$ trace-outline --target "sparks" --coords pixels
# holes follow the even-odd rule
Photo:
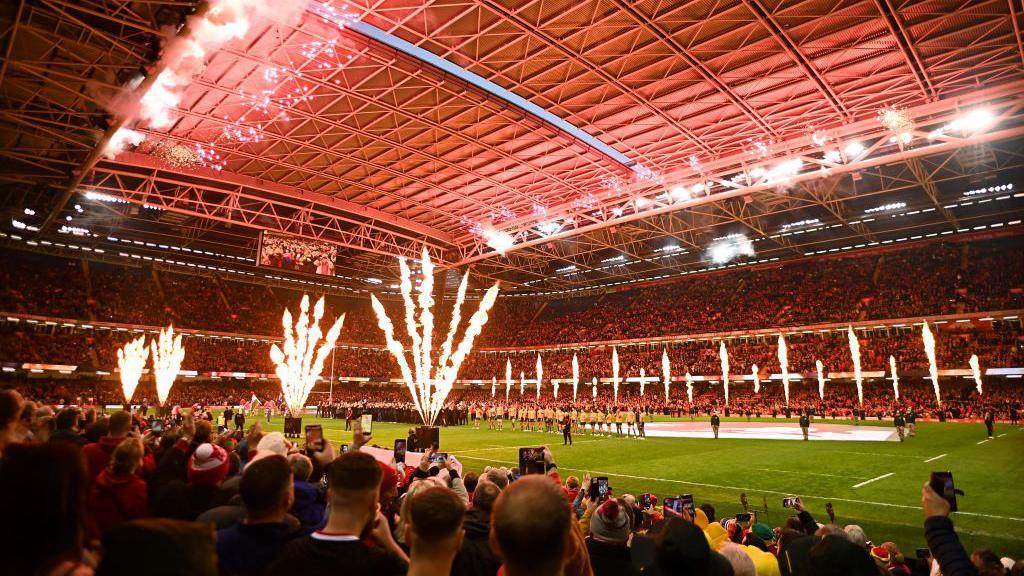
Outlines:
[[[144,335],[139,338],[128,342],[121,348],[117,350],[118,366],[122,390],[126,403],[130,406],[134,392],[143,373],[148,355]]]
[[[404,319],[411,344],[409,355],[413,361],[411,368],[403,345],[395,339],[393,326],[385,310],[375,295],[371,295],[371,303],[378,320],[378,325],[384,333],[388,349],[397,361],[416,408],[424,424],[431,425],[435,422],[452,387],[460,367],[472,348],[473,343],[488,320],[488,314],[495,302],[499,289],[497,282],[485,292],[477,310],[470,318],[461,341],[455,346],[455,338],[461,318],[461,307],[464,301],[468,277],[464,276],[457,295],[448,332],[435,365],[432,349],[434,323],[433,306],[433,265],[428,250],[424,246],[421,261],[421,277],[415,304],[412,295],[412,273],[404,257],[399,259],[401,278],[400,289],[405,309]],[[417,325],[417,307],[419,312]]]
[[[941,397],[939,385],[935,346],[936,342],[933,334],[926,320],[922,329],[922,339],[924,350],[929,362],[929,376],[932,382],[937,405],[941,406]]]
[[[572,363],[572,374],[573,396],[573,400],[575,403],[577,396],[577,392],[579,381],[579,365],[576,352],[574,352]]]
[[[777,350],[778,360],[780,364],[783,387],[786,406],[789,406],[789,382],[788,361],[788,351],[784,337],[780,334],[778,338],[778,348]]]
[[[617,347],[613,347],[612,359],[613,379],[613,385],[614,403],[617,404],[617,398],[619,387],[619,368],[620,368],[618,355],[617,351]]]
[[[671,368],[670,361],[666,347],[663,351],[661,362],[665,396],[667,402],[669,399],[671,376]]]
[[[852,328],[852,325],[848,325],[848,333],[847,331],[849,345],[854,371],[854,376],[858,394],[858,399],[859,405],[863,405],[863,396],[861,358],[859,340]]]
[[[300,315],[293,325],[292,313],[286,308],[282,317],[282,323],[284,339],[281,347],[273,343],[270,352],[270,357],[275,366],[275,372],[281,383],[285,401],[292,415],[296,417],[300,414],[313,387],[322,374],[325,361],[337,341],[345,318],[344,314],[336,319],[326,335],[321,331],[320,322],[324,314],[324,297],[319,299],[313,309],[312,318],[309,314],[309,296],[304,294],[300,304]]]
[[[760,387],[760,383],[759,370],[757,365],[753,364],[751,368],[752,377],[754,386],[754,392],[755,394],[759,393]]]
[[[691,374],[687,371],[685,374],[686,387],[687,391],[688,402],[692,403],[693,399],[693,386],[692,384],[693,382]]]
[[[151,342],[151,349],[158,400],[161,406],[166,402],[170,391],[179,372],[185,353],[182,343],[182,335],[174,335],[173,324],[165,330],[161,330],[157,339]]]
[[[889,359],[889,363],[894,394],[896,400],[899,400],[899,383],[896,364],[896,361],[893,355],[890,355]]]
[[[976,387],[979,395],[983,393],[983,386],[979,360],[977,354],[972,354],[969,360],[969,364],[971,369],[973,378],[976,384]]]
[[[729,359],[728,354],[724,340],[719,343],[720,345],[719,354],[723,380],[725,403],[728,406],[729,398]]]
[[[819,398],[823,399],[824,395],[825,381],[823,370],[823,365],[821,360],[816,360],[815,364],[817,376],[819,393]]]

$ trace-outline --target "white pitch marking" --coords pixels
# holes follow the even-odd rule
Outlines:
[[[894,471],[886,474],[870,479],[855,485],[852,487],[855,489],[874,482],[894,475]]]
[[[755,468],[755,470],[768,472],[792,474],[811,475],[824,477],[839,478],[854,479],[863,478],[863,477],[844,475],[821,473],[817,473],[801,471],[794,471],[774,469]]]
[[[1003,433],[1001,434],[1000,434],[996,437],[1003,437],[1007,435],[1007,433]]]
[[[576,469],[564,467],[560,467],[561,470],[589,473],[595,475],[680,484],[738,491],[755,492],[786,496],[791,496],[792,492],[785,492],[748,487],[741,487],[689,481],[641,476],[585,469]],[[825,500],[912,510],[921,510],[921,505],[908,505],[874,501],[868,501],[838,497],[828,497],[807,494],[806,498]],[[1017,522],[1024,522],[1024,518],[1002,516],[966,511],[959,511],[955,514],[962,516],[971,516],[985,518],[992,518]],[[477,460],[517,466],[519,462],[504,461],[485,458],[467,456],[463,459]],[[1016,540],[1024,540],[1020,538],[1009,538]]]
[[[925,463],[930,462],[937,460],[946,456],[948,454],[942,454],[928,459],[924,461]]]
[[[987,438],[987,439],[980,441],[975,444],[979,445],[985,443],[993,439],[991,438]]]

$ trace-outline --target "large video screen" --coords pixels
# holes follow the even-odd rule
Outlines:
[[[322,242],[267,232],[263,232],[261,240],[259,264],[265,266],[329,276],[335,276],[335,263],[337,255],[337,246],[326,242]]]

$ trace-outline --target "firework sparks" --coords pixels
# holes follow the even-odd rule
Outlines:
[[[667,353],[667,347],[663,351],[661,362],[665,396],[667,402],[669,399],[671,376],[671,366],[669,357]]]
[[[817,376],[819,393],[819,398],[823,399],[824,395],[825,381],[823,370],[823,365],[821,360],[816,360],[815,364]]]
[[[497,381],[495,376],[492,376],[491,397],[494,398],[496,394],[496,391]]]
[[[180,334],[175,337],[172,324],[165,330],[161,330],[157,339],[151,342],[151,349],[158,400],[161,406],[166,402],[170,391],[179,372],[185,353],[182,343],[182,338]]]
[[[592,398],[596,400],[598,388],[597,387],[597,378],[593,376],[592,381]]]
[[[520,399],[524,398],[525,392],[525,372],[521,370],[520,377]]]
[[[977,354],[972,354],[969,360],[969,364],[972,372],[972,376],[976,384],[976,387],[979,395],[983,393],[983,386],[979,360]]]
[[[896,364],[896,361],[893,355],[890,355],[889,359],[889,363],[894,394],[896,400],[899,400],[899,383]]]
[[[645,391],[646,377],[645,370],[642,366],[640,369],[640,393],[641,397],[644,395]]]
[[[512,369],[511,365],[510,358],[506,358],[505,377],[505,382],[506,386],[505,390],[506,394],[506,401],[508,401],[511,387],[512,387],[513,381]]]
[[[574,352],[572,363],[572,374],[573,396],[573,400],[575,403],[577,396],[577,392],[579,381],[579,365],[576,352]]]
[[[538,353],[536,364],[536,397],[539,401],[540,398],[543,378],[543,372],[542,357]]]
[[[728,354],[724,340],[719,343],[720,345],[719,354],[723,380],[725,403],[728,406],[729,398],[729,359]]]
[[[139,338],[128,342],[121,348],[117,350],[118,365],[120,381],[126,404],[130,406],[134,392],[143,373],[148,356],[148,350],[145,343],[145,336],[140,336]]]
[[[613,391],[615,404],[617,404],[617,398],[619,387],[619,368],[620,368],[618,355],[617,351],[617,347],[613,347],[612,359],[613,379]]]
[[[691,374],[687,371],[685,374],[686,388],[687,392],[688,402],[692,403],[693,399],[693,382]]]
[[[337,318],[326,334],[321,331],[320,322],[324,314],[324,297],[319,299],[313,309],[312,318],[309,314],[309,296],[304,294],[300,304],[300,315],[293,325],[292,313],[286,308],[282,317],[282,323],[284,339],[282,347],[273,344],[270,351],[270,357],[275,365],[275,372],[281,383],[284,398],[292,415],[296,416],[301,413],[310,392],[323,371],[325,360],[337,341],[345,318],[344,314]]]
[[[780,366],[783,385],[784,394],[786,406],[789,406],[789,377],[790,377],[788,369],[788,351],[784,337],[780,334],[778,338],[778,344],[777,353]]]
[[[848,340],[854,371],[854,376],[858,394],[858,403],[863,406],[863,388],[860,347],[859,340],[852,328],[852,325],[848,325]]]
[[[757,365],[753,364],[751,368],[751,372],[754,386],[754,394],[759,393],[760,387],[760,383],[759,370]]]
[[[901,149],[913,139],[913,132],[915,125],[906,108],[899,108],[892,106],[887,106],[880,109],[877,114],[878,119],[881,124],[888,129],[891,134],[889,141],[898,144]]]
[[[424,424],[432,425],[437,418],[452,387],[460,367],[472,348],[473,343],[488,320],[488,314],[495,302],[499,289],[497,282],[485,292],[476,312],[470,317],[461,341],[455,346],[455,338],[461,318],[461,311],[468,279],[464,276],[456,298],[448,333],[435,364],[432,352],[434,317],[432,310],[434,300],[432,295],[434,266],[424,246],[421,261],[421,277],[415,304],[412,295],[412,273],[405,259],[399,258],[401,278],[400,291],[405,308],[404,318],[411,345],[409,353],[413,364],[410,370],[404,347],[394,338],[393,327],[383,307],[374,295],[371,300],[380,327],[384,333],[388,349],[397,361]],[[419,320],[417,324],[417,307],[419,311]]]
[[[926,320],[922,329],[922,338],[924,350],[928,359],[929,365],[929,376],[932,382],[937,404],[941,406],[941,397],[939,385],[936,355],[936,342],[933,334]]]

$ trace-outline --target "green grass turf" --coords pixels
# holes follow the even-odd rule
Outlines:
[[[838,525],[859,524],[876,544],[892,540],[909,556],[925,544],[919,494],[931,471],[952,470],[956,485],[967,493],[958,499],[961,512],[952,516],[967,551],[987,546],[1001,556],[1024,557],[1024,498],[1021,483],[1024,478],[1024,428],[996,425],[996,439],[979,444],[985,437],[984,425],[967,423],[919,423],[917,436],[904,443],[725,439],[650,438],[643,440],[577,435],[574,447],[562,447],[561,434],[511,431],[507,421],[503,432],[452,426],[441,430],[441,449],[458,457],[466,469],[480,471],[487,465],[517,466],[519,446],[549,445],[564,479],[568,475],[608,476],[616,494],[651,492],[661,497],[692,492],[697,502],[712,502],[721,518],[741,511],[740,492],[745,492],[751,506],[758,509],[763,520],[776,527],[791,513],[780,505],[784,495],[799,495],[817,520],[827,522],[824,503],[832,501]],[[405,437],[410,425],[375,422],[372,444],[390,447],[396,437]],[[351,432],[344,432],[344,420],[322,420],[306,415],[303,424],[322,422],[325,434],[333,443],[351,442]],[[855,484],[892,472],[892,476],[855,488]],[[276,416],[268,429],[280,431],[283,421]],[[891,425],[887,422],[869,422],[864,425]],[[942,454],[947,455],[930,463],[924,461]]]

